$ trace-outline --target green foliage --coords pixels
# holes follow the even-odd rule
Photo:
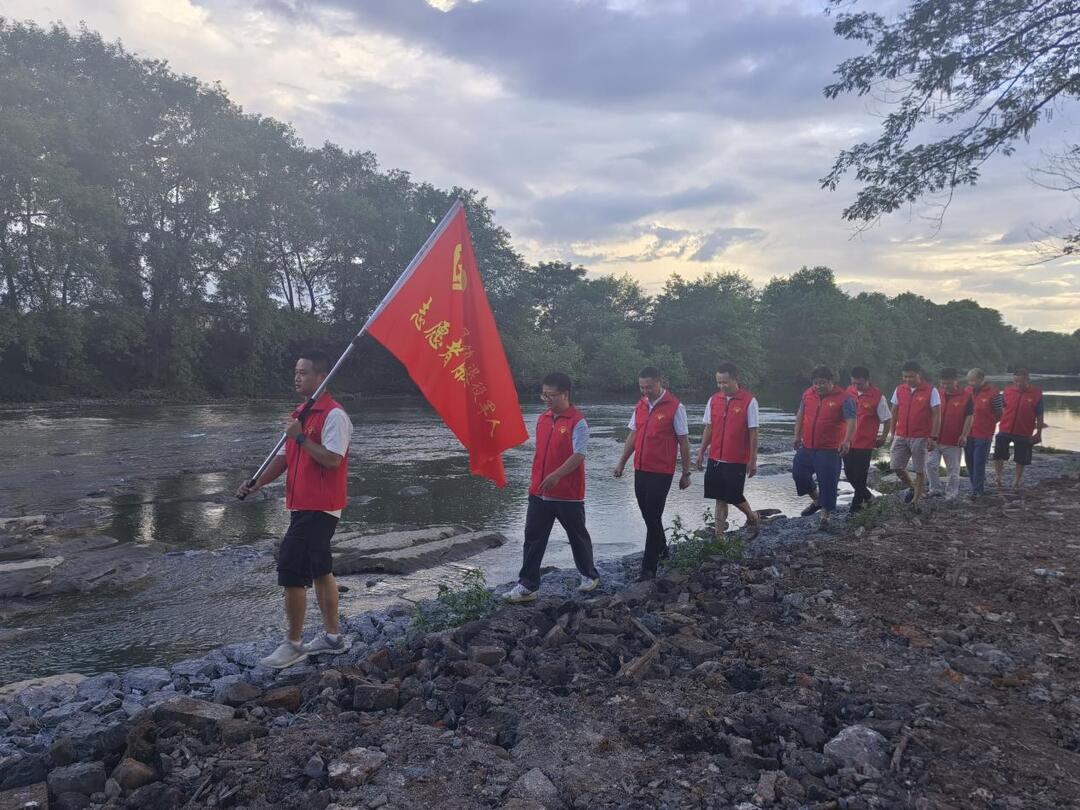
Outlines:
[[[890,519],[901,515],[905,513],[907,506],[897,499],[892,497],[877,497],[870,503],[863,506],[856,514],[849,517],[847,524],[849,528],[854,529],[861,528],[870,529]]]
[[[678,513],[672,520],[672,524],[668,529],[670,541],[670,555],[666,565],[677,570],[695,570],[711,558],[718,557],[733,561],[741,558],[745,550],[739,532],[725,532],[720,537],[716,536],[713,527],[714,521],[711,509],[706,509],[702,515],[702,528],[690,529]]]
[[[1080,11],[1074,0],[965,0],[912,0],[904,10],[887,18],[873,11],[845,11],[837,15],[835,31],[840,37],[860,44],[864,52],[844,60],[837,69],[838,80],[824,89],[830,99],[849,93],[887,99],[892,107],[883,119],[879,137],[842,151],[822,185],[833,190],[848,172],[863,184],[853,203],[844,210],[845,219],[868,223],[928,195],[978,183],[984,163],[995,153],[1007,155],[1059,106],[1080,96],[1080,52],[1076,40]],[[854,0],[829,0],[830,8],[852,9]]]
[[[488,589],[483,572],[478,569],[470,569],[463,577],[463,588],[459,590],[451,590],[446,584],[440,584],[434,602],[426,605],[417,605],[414,610],[410,628],[413,633],[422,634],[456,627],[468,622],[483,618],[493,612],[499,603]]]

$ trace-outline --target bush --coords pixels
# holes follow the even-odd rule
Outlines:
[[[881,497],[864,506],[854,515],[849,518],[848,526],[852,528],[862,527],[866,529],[872,528],[891,518],[898,516],[905,511],[906,505],[895,498]]]
[[[728,560],[741,559],[744,549],[740,534],[733,532],[726,532],[717,537],[713,528],[714,522],[711,510],[707,509],[702,513],[702,528],[692,530],[685,525],[680,515],[675,516],[669,529],[671,542],[669,559],[667,565],[676,570],[691,570],[699,567],[712,557],[721,557]]]
[[[417,605],[413,613],[410,629],[418,634],[423,634],[460,626],[467,622],[483,618],[494,611],[498,603],[487,586],[483,572],[478,569],[470,569],[463,577],[463,589],[453,591],[446,584],[440,584],[434,601],[421,605]]]

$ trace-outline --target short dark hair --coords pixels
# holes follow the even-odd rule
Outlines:
[[[853,366],[850,371],[850,377],[869,380],[870,378],[870,372],[868,368],[864,366]]]
[[[324,375],[329,373],[331,367],[329,356],[323,351],[316,349],[303,350],[298,359],[305,359],[311,362],[314,371],[318,374]]]
[[[922,374],[922,367],[917,361],[909,360],[904,362],[901,368],[901,372],[914,372]]]
[[[939,378],[945,380],[955,380],[959,378],[959,373],[957,369],[953,367],[944,367],[939,372]]]
[[[735,379],[738,379],[738,371],[736,365],[731,362],[726,361],[719,364],[716,369],[716,373],[719,374],[723,373],[728,375]]]
[[[822,365],[814,368],[811,373],[811,380],[822,379],[833,380],[835,377],[834,373],[831,368]]]
[[[1019,375],[1029,377],[1030,373],[1026,367],[1021,365],[1018,365],[1013,367],[1012,373],[1015,375]]]
[[[555,388],[560,392],[570,393],[572,385],[570,377],[566,374],[562,372],[551,372],[543,378],[542,384],[551,386]]]
[[[654,366],[647,366],[640,371],[638,377],[640,379],[661,380],[661,373],[659,369]]]

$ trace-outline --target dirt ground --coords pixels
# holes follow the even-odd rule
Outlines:
[[[112,795],[106,805],[139,807],[538,808],[1057,808],[1080,807],[1080,534],[1080,477],[1050,481],[1021,497],[1005,494],[900,512],[876,525],[818,539],[785,553],[735,564],[713,559],[689,574],[675,573],[594,599],[545,598],[534,605],[502,608],[488,619],[411,641],[348,665],[337,662],[292,684],[286,670],[275,693],[243,696],[232,725],[267,734],[232,746],[221,742],[222,729],[154,713],[129,735],[126,756],[151,768],[151,784]]]

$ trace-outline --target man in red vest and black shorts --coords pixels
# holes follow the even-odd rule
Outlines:
[[[948,499],[954,499],[959,495],[961,457],[973,419],[974,405],[971,395],[959,386],[959,371],[948,366],[940,371],[938,392],[941,403],[941,425],[936,449],[928,453],[926,470],[930,495],[943,495]],[[947,483],[943,485],[940,476],[940,465],[943,460],[946,465]]]
[[[1032,463],[1033,445],[1041,443],[1044,424],[1044,407],[1042,391],[1030,384],[1030,375],[1025,368],[1016,368],[1013,373],[1013,385],[1007,386],[1002,393],[1003,399],[1003,410],[994,447],[995,475],[996,483],[999,488],[1003,485],[1004,463],[1009,457],[1011,444],[1014,448],[1016,469],[1013,490],[1021,490],[1024,468]]]
[[[927,453],[936,448],[941,422],[940,396],[936,388],[923,379],[920,365],[914,361],[906,361],[902,367],[902,383],[895,390],[891,399],[893,418],[890,435],[892,442],[890,457],[891,468],[909,489],[904,498],[906,502],[918,504],[924,488]],[[915,470],[914,482],[906,469],[909,461]]]
[[[733,505],[746,516],[747,539],[753,539],[759,532],[760,522],[757,512],[750,507],[744,492],[746,478],[755,476],[757,471],[759,412],[757,400],[750,391],[739,385],[737,368],[733,363],[725,362],[717,366],[716,381],[719,391],[708,400],[703,418],[705,426],[696,464],[701,469],[707,452],[708,458],[704,487],[705,498],[716,501],[715,533],[718,538],[727,530],[728,506]]]
[[[978,497],[985,494],[986,467],[992,441],[1003,410],[1003,398],[996,387],[986,382],[984,371],[980,368],[971,368],[967,374],[967,391],[973,400],[973,419],[964,450],[966,464],[968,471],[972,497]]]
[[[857,409],[855,399],[843,388],[836,385],[833,370],[820,365],[811,372],[811,385],[804,393],[796,415],[793,445],[796,451],[792,471],[798,495],[810,495],[812,502],[801,514],[806,517],[821,510],[819,528],[828,529],[831,513],[835,512],[842,459],[849,451],[856,426]]]
[[[844,474],[855,491],[848,511],[854,515],[866,504],[872,501],[873,497],[867,485],[869,470],[875,449],[884,446],[891,421],[891,411],[888,401],[882,392],[870,382],[870,371],[864,366],[855,366],[850,371],[850,385],[846,391],[856,400],[856,428],[849,451],[843,458]]]
[[[633,454],[635,496],[647,530],[640,580],[655,578],[659,560],[666,548],[666,538],[662,518],[675,471],[677,451],[682,453],[682,472],[679,485],[682,490],[690,485],[691,464],[686,411],[681,402],[662,386],[661,372],[651,365],[640,371],[639,388],[642,395],[628,423],[629,432],[622,455],[613,472],[615,478],[622,477],[627,461]]]
[[[537,420],[536,443],[528,501],[522,566],[517,584],[502,597],[509,603],[521,603],[535,601],[540,585],[540,569],[554,522],[558,520],[567,534],[576,566],[581,576],[578,590],[583,593],[595,590],[599,585],[599,575],[594,565],[591,539],[585,524],[585,461],[589,432],[584,416],[571,402],[571,380],[564,372],[553,372],[543,379],[541,398],[549,407]]]
[[[313,655],[342,653],[348,648],[339,626],[337,583],[332,572],[331,540],[347,498],[347,461],[353,426],[347,414],[328,392],[324,392],[309,411],[302,422],[298,419],[303,405],[294,410],[286,425],[287,443],[252,487],[242,484],[236,494],[246,497],[286,473],[286,507],[290,512],[290,525],[279,548],[277,566],[278,582],[283,588],[288,629],[286,638],[272,654],[260,660],[259,664],[280,670]],[[330,359],[321,351],[307,351],[297,361],[294,373],[294,389],[306,400],[313,395],[330,370]],[[325,631],[306,644],[302,644],[307,598],[306,589],[313,584]]]

